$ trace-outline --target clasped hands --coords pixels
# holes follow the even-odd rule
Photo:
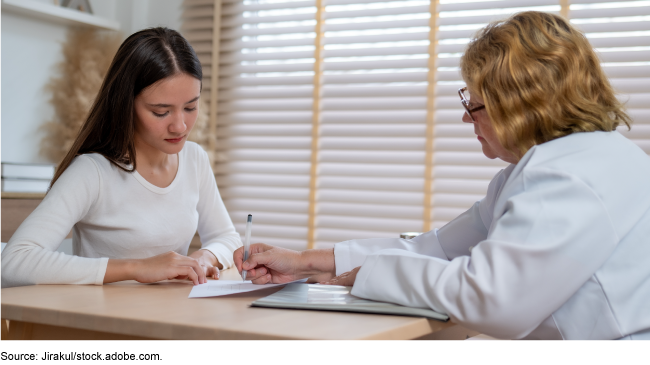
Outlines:
[[[217,258],[208,250],[201,249],[187,256],[171,251],[151,257],[143,259],[123,259],[109,260],[104,278],[104,283],[108,283],[125,280],[135,280],[142,283],[151,283],[163,280],[179,279],[192,281],[194,285],[202,284],[207,282],[207,276],[218,280],[220,273],[219,269],[223,267]]]
[[[330,285],[336,285],[353,286],[360,266],[336,277],[336,273],[333,249],[308,250],[300,252],[268,245],[261,243],[250,245],[249,257],[247,261],[243,263],[243,246],[236,250],[233,255],[235,264],[240,274],[247,269],[247,279],[256,284],[264,284],[269,283],[280,284],[302,279],[309,278],[308,282]]]

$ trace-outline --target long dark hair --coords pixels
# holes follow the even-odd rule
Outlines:
[[[181,73],[189,74],[199,80],[202,80],[202,68],[197,56],[190,44],[176,31],[166,28],[159,27],[146,29],[132,34],[120,46],[111,64],[88,116],[72,146],[58,167],[50,185],[50,189],[76,156],[87,153],[99,153],[122,170],[130,172],[135,171],[136,165],[134,139],[135,128],[134,111],[134,101],[141,91],[160,80]]]

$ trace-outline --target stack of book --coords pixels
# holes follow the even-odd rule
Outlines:
[[[55,171],[55,166],[48,164],[30,164],[8,163],[2,162],[1,167],[2,192],[46,193]]]

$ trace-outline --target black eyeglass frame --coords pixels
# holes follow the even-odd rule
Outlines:
[[[458,90],[458,93],[460,97],[461,101],[461,103],[464,107],[467,113],[470,117],[472,121],[476,121],[473,117],[472,113],[483,109],[485,108],[485,105],[480,105],[474,108],[470,109],[469,104],[470,106],[470,104],[469,100],[465,97],[464,93],[467,89],[467,87],[463,87]]]

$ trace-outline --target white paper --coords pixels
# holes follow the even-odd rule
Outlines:
[[[262,285],[254,284],[250,281],[224,280],[211,280],[204,284],[195,285],[190,293],[188,298],[214,297],[219,296],[248,292],[286,285],[290,283],[276,284],[264,284]],[[293,282],[303,282],[307,279],[302,279]]]

